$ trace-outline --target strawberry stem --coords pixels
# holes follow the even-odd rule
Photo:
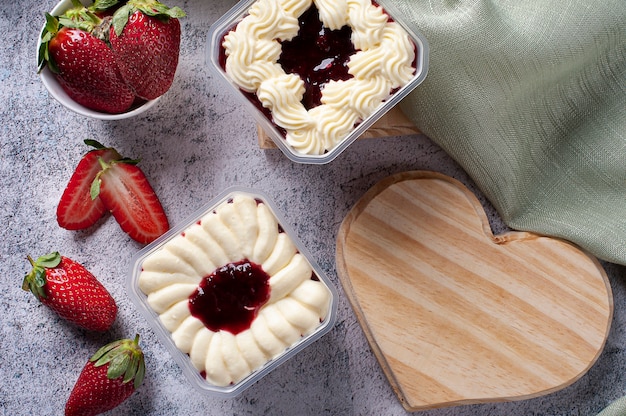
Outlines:
[[[47,296],[44,286],[46,285],[46,269],[57,267],[61,262],[61,255],[57,252],[54,252],[41,256],[35,261],[30,255],[27,255],[27,259],[33,268],[24,278],[22,284],[22,290],[30,291],[39,299],[46,298]]]

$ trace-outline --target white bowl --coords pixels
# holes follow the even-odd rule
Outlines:
[[[89,117],[102,120],[118,120],[133,117],[146,111],[155,105],[159,98],[147,101],[138,106],[133,105],[129,110],[123,113],[113,114],[96,111],[88,108],[78,103],[68,96],[61,86],[52,72],[45,66],[40,73],[40,77],[42,82],[52,97],[61,104],[70,110],[78,114]],[[72,6],[71,0],[62,0],[54,7],[50,13],[54,16],[58,16],[62,14]],[[41,34],[37,44],[37,56],[41,43]],[[82,0],[83,4],[88,5],[93,2]],[[46,25],[44,24],[42,31]]]

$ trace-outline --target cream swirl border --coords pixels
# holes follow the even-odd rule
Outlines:
[[[203,372],[207,381],[216,386],[227,386],[238,382],[318,328],[327,316],[330,306],[330,292],[323,282],[311,279],[313,271],[309,263],[286,233],[280,232],[276,218],[266,205],[249,196],[237,195],[230,201],[226,201],[144,259],[138,281],[139,289],[147,296],[147,302],[156,313],[165,329],[170,332],[175,345],[182,352],[189,355],[192,364],[199,372]],[[244,259],[260,264],[269,277],[270,299],[260,309],[250,328],[235,335],[225,330],[211,331],[198,319],[190,314],[188,300],[204,277],[223,265]]]
[[[389,20],[382,7],[374,6],[370,0],[257,0],[234,30],[226,35],[222,44],[226,55],[225,71],[233,82],[246,92],[256,93],[262,105],[271,111],[274,123],[286,130],[286,141],[298,154],[321,155],[331,150],[344,140],[359,122],[372,115],[381,104],[392,95],[392,91],[409,83],[414,75],[415,48],[407,32],[397,23]],[[277,62],[281,52],[280,42],[292,39],[298,32],[298,17],[314,3],[318,9],[323,26],[333,30],[348,25],[352,28],[352,41],[358,52],[353,55],[348,63],[349,73],[354,77],[348,80],[329,82],[322,91],[321,105],[307,111],[301,102],[305,90],[303,82],[298,75],[286,74]]]

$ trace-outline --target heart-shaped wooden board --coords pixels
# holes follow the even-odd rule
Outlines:
[[[415,171],[398,174],[383,180],[367,192],[344,219],[337,237],[337,270],[343,287],[376,357],[405,409],[411,411],[456,405],[528,399],[559,390],[579,379],[594,363],[604,347],[613,314],[612,292],[605,272],[597,260],[567,241],[525,232],[510,232],[494,236],[482,206],[476,197],[458,181],[434,172]]]

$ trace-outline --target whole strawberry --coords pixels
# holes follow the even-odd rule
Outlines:
[[[42,33],[41,46],[38,59],[40,71],[46,65],[55,76],[64,91],[76,102],[93,110],[109,113],[121,113],[127,111],[133,104],[136,98],[132,90],[122,76],[116,62],[113,52],[104,40],[95,35],[103,32],[102,25],[108,28],[111,20],[104,20],[83,6],[77,0],[73,0],[74,7],[58,18],[46,13],[46,24]]]
[[[65,416],[88,416],[97,415],[115,408],[128,398],[143,382],[145,371],[144,355],[138,344],[139,334],[134,340],[126,339],[116,341],[106,345],[96,352],[88,361],[81,372],[66,403]]]
[[[111,295],[95,276],[80,264],[66,257],[61,256],[57,251],[40,257],[35,261],[28,255],[28,259],[32,266],[32,270],[25,276],[22,287],[25,290],[29,290],[45,305],[51,308],[61,317],[85,329],[97,331],[105,331],[109,329],[115,320],[117,313],[117,306]]]
[[[178,63],[181,33],[180,24],[178,19],[186,15],[179,7],[170,8],[155,0],[129,0],[126,4],[119,8],[113,16],[113,23],[110,31],[109,40],[122,76],[138,97],[148,100],[156,98],[168,91],[173,81]]]

